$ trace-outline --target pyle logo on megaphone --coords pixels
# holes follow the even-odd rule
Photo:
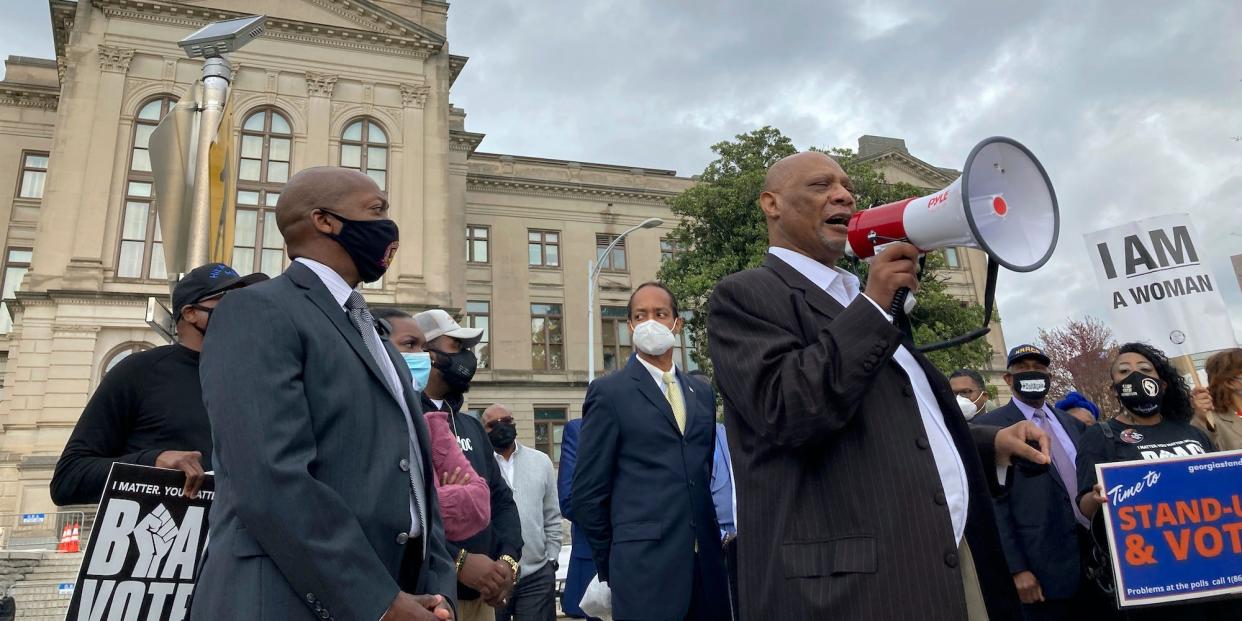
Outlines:
[[[847,254],[864,259],[874,256],[884,244],[899,241],[909,242],[923,252],[949,247],[974,247],[985,251],[992,261],[1013,271],[1030,272],[1045,264],[1055,248],[1059,232],[1059,212],[1054,190],[1043,167],[1026,147],[1007,137],[992,137],[981,142],[970,152],[959,178],[946,188],[930,195],[902,200],[855,213],[849,222]]]

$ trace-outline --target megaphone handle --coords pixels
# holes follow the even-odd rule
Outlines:
[[[902,287],[895,292],[894,296],[889,308],[889,314],[895,317],[905,314],[905,306],[906,300],[911,291],[909,287]]]

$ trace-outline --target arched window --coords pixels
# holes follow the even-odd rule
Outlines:
[[[382,190],[387,190],[386,185],[388,166],[388,139],[382,127],[374,119],[362,118],[347,124],[341,138],[340,166],[348,168],[352,168],[363,172],[372,178]]]
[[[158,220],[153,201],[154,188],[149,147],[150,136],[160,121],[177,102],[174,96],[162,95],[148,101],[141,106],[134,120],[132,143],[121,224],[122,228],[119,243],[116,273],[118,278],[153,279],[162,280],[167,277]]]
[[[116,347],[105,356],[104,362],[100,376],[102,378],[123,360],[133,354],[154,348],[151,344],[146,342],[129,342]]]
[[[262,272],[274,277],[282,271],[285,263],[283,240],[276,226],[275,206],[282,186],[288,179],[290,171],[292,132],[287,118],[278,111],[271,109],[262,109],[249,114],[242,126],[239,152],[237,208],[231,266],[241,273]]]

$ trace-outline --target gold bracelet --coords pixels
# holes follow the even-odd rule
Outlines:
[[[505,554],[500,556],[498,560],[504,561],[511,567],[513,574],[513,582],[516,583],[519,576],[519,565],[517,561],[509,555]]]
[[[462,571],[468,552],[464,547],[460,552],[456,560],[456,570],[458,574]]]

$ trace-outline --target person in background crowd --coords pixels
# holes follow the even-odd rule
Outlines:
[[[1037,347],[1022,344],[1009,352],[1004,378],[1014,396],[1010,403],[978,417],[975,422],[980,425],[1007,426],[1023,420],[1032,421],[1049,435],[1052,463],[1041,467],[1026,465],[1015,468],[1005,494],[995,498],[996,518],[1007,563],[1023,606],[1023,617],[1029,621],[1042,620],[1059,621],[1081,615],[1096,603],[1095,592],[1087,582],[1080,558],[1090,550],[1089,523],[1079,512],[1077,505],[1076,459],[1078,442],[1086,427],[1062,410],[1049,407],[1045,399],[1050,386],[1049,357]]]
[[[1103,487],[1098,483],[1095,465],[1103,463],[1137,460],[1154,460],[1212,452],[1214,448],[1206,433],[1190,424],[1193,414],[1190,392],[1183,378],[1161,351],[1143,343],[1128,343],[1121,346],[1110,367],[1114,391],[1123,408],[1122,412],[1110,419],[1087,429],[1081,440],[1077,464],[1079,506],[1082,514],[1089,519],[1102,519],[1101,508],[1107,501]],[[1127,619],[1138,621],[1240,619],[1239,601],[1214,603],[1190,603],[1131,610],[1125,613]]]
[[[486,480],[478,475],[462,452],[448,422],[448,413],[440,411],[428,411],[423,413],[431,435],[432,463],[435,473],[435,482],[447,540],[462,540],[470,538],[487,528],[491,518],[490,490]],[[415,392],[428,383],[431,367],[430,354],[423,350],[424,338],[412,316],[402,310],[391,308],[379,308],[372,311],[382,333],[400,353],[411,374]]]
[[[716,422],[715,427],[715,443],[711,476],[711,491],[717,518],[720,527],[722,542],[729,534],[736,534],[734,511],[735,492],[732,479],[732,467],[725,430],[722,423]],[[684,375],[698,380],[711,389],[711,381],[702,370],[694,370]]]
[[[1071,391],[1062,399],[1055,404],[1056,408],[1065,412],[1086,426],[1090,426],[1096,424],[1100,416],[1099,407],[1079,392]]]
[[[294,174],[282,189],[274,212],[291,264],[280,277],[228,294],[213,313],[200,368],[203,398],[215,442],[215,495],[210,512],[211,551],[203,560],[193,594],[192,621],[235,619],[406,621],[452,620],[455,611],[453,565],[445,549],[430,457],[429,436],[409,374],[398,353],[382,339],[358,285],[381,279],[399,246],[399,229],[390,217],[387,196],[366,174],[340,167],[312,167]]]
[[[182,470],[187,477],[183,493],[193,497],[202,485],[205,470],[211,470],[212,440],[208,414],[203,406],[198,359],[213,310],[227,292],[268,278],[260,272],[243,277],[224,263],[211,263],[191,270],[176,284],[172,296],[178,342],[131,354],[106,374],[81,415],[57,463],[50,485],[52,500],[58,505],[99,503],[113,462]]]
[[[558,497],[562,516],[571,522],[571,556],[567,574],[561,597],[561,610],[570,618],[587,618],[591,621],[599,621],[594,618],[587,617],[580,607],[580,603],[587,587],[595,576],[595,569],[588,540],[572,513],[572,499],[573,479],[576,467],[578,442],[583,419],[578,418],[568,421],[563,431],[558,476]]]
[[[969,421],[989,410],[991,396],[987,391],[986,384],[978,371],[962,368],[953,372],[949,377],[950,388],[956,396],[963,397],[972,403],[975,407],[974,413],[964,417]]]
[[[833,158],[812,150],[784,158],[769,168],[758,203],[766,222],[770,250],[760,266],[727,276],[717,284],[709,300],[708,338],[716,383],[723,396],[737,496],[740,617],[747,620],[896,619],[951,621],[1020,617],[1020,604],[1001,549],[990,492],[999,491],[998,468],[1019,457],[1047,464],[1045,435],[1026,420],[1004,429],[967,425],[947,381],[913,345],[887,312],[900,288],[918,289],[918,249],[907,243],[893,242],[871,261],[866,291],[859,291],[859,278],[834,266],[844,257],[848,223],[856,208],[851,179]]]
[[[460,411],[477,366],[477,358],[471,349],[481,340],[482,329],[461,327],[445,310],[433,309],[416,314],[414,319],[425,340],[423,348],[431,353],[433,365],[422,395],[422,404],[425,411],[444,411],[463,453],[477,473],[487,480],[490,492],[492,518],[488,528],[465,540],[449,540],[447,548],[457,564],[459,605],[458,619],[465,621],[494,621],[497,609],[502,609],[519,577],[519,566],[523,545],[521,520],[509,486],[506,482],[496,461],[487,433],[478,419]]]
[[[1196,414],[1192,424],[1206,431],[1217,449],[1222,451],[1242,449],[1242,349],[1236,348],[1216,353],[1207,360],[1205,367],[1209,384],[1207,389],[1198,388],[1193,392]]]
[[[573,513],[591,545],[599,579],[610,587],[613,616],[616,620],[675,619],[722,621],[731,618],[721,541],[710,489],[716,403],[711,388],[682,374],[674,365],[673,348],[682,323],[673,294],[662,284],[650,282],[638,286],[631,296],[626,313],[635,350],[624,369],[590,382],[583,408],[584,422],[573,484]]]
[[[517,441],[517,428],[511,410],[503,404],[493,404],[483,412],[482,421],[501,471],[512,492],[521,520],[523,547],[518,581],[506,607],[497,611],[496,621],[555,621],[556,574],[563,535],[553,464],[550,458],[542,452],[526,447]]]

